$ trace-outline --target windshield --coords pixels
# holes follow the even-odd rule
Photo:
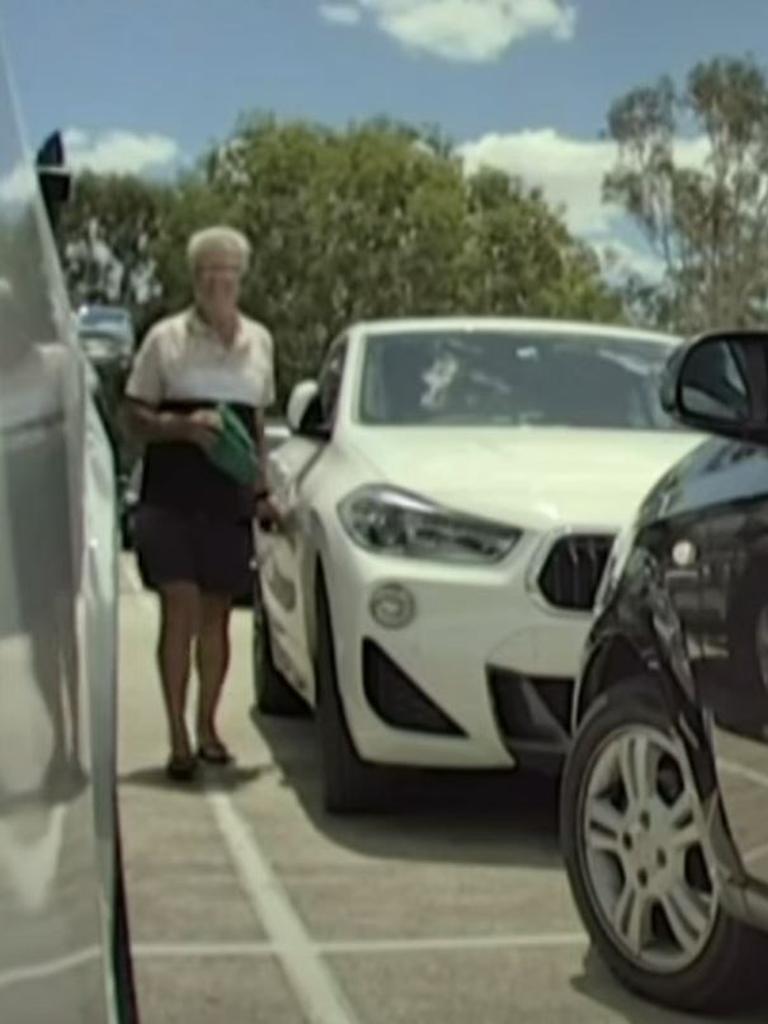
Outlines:
[[[81,335],[90,334],[99,334],[120,339],[131,336],[133,332],[130,316],[126,311],[118,308],[100,307],[90,307],[79,311],[78,318],[78,330]]]
[[[642,430],[673,429],[673,423],[661,408],[658,393],[660,375],[673,344],[603,335],[524,332],[495,330],[473,331],[439,330],[372,336],[366,342],[360,412],[363,423],[383,425],[450,425],[485,426],[498,425]]]
[[[127,322],[127,315],[124,311],[100,307],[87,309],[80,312],[79,316],[81,324],[92,325],[100,325],[125,326]]]

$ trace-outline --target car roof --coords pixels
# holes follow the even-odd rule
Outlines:
[[[470,331],[474,330],[501,331],[569,336],[590,337],[597,341],[604,337],[617,340],[654,342],[667,345],[681,343],[683,338],[675,335],[646,329],[576,320],[511,317],[454,316],[450,317],[429,317],[373,320],[358,322],[352,326],[351,332],[363,336],[405,333],[424,333],[437,330]]]

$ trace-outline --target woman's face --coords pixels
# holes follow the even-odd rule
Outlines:
[[[236,254],[223,251],[206,253],[201,256],[194,273],[194,287],[196,303],[207,318],[214,319],[230,316],[236,311],[240,294],[243,271],[242,262]]]

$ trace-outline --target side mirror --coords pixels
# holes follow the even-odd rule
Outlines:
[[[768,442],[768,331],[734,331],[704,335],[673,355],[669,362],[662,386],[662,405],[682,423],[695,429],[756,442]]]
[[[318,439],[327,440],[330,436],[330,432],[325,424],[321,406],[319,390],[317,382],[313,380],[304,380],[295,385],[289,398],[286,414],[286,419],[291,432],[297,435]]]
[[[61,133],[57,130],[47,138],[36,154],[36,167],[44,205],[53,231],[57,228],[61,209],[71,198],[71,175],[66,166],[64,145]]]

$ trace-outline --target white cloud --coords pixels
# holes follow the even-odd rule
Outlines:
[[[320,14],[326,20],[335,24],[350,26],[358,24],[362,18],[362,12],[361,8],[350,3],[327,3],[320,6]]]
[[[563,135],[550,127],[505,134],[488,134],[460,146],[458,151],[470,173],[484,166],[500,170],[521,179],[525,186],[540,188],[548,203],[561,210],[569,230],[593,243],[610,273],[630,269],[650,280],[657,280],[663,271],[660,260],[646,247],[628,243],[623,237],[627,223],[622,209],[602,202],[602,183],[605,175],[614,164],[617,154],[616,145],[612,141],[581,139]],[[675,147],[676,160],[680,165],[702,168],[709,148],[704,137],[679,141]]]
[[[525,185],[540,188],[549,202],[562,209],[569,227],[578,234],[596,233],[606,230],[616,212],[603,205],[601,191],[603,177],[613,164],[616,154],[615,144],[605,141],[592,141],[563,136],[551,127],[506,134],[488,134],[461,146],[459,151],[469,172],[488,166],[521,178]]]
[[[575,29],[576,13],[572,0],[351,0],[341,4],[327,4],[320,8],[326,18],[332,10],[331,19],[354,25],[365,11],[371,16],[379,28],[409,48],[454,61],[482,62],[496,59],[515,42],[535,34],[546,34],[561,40],[571,39]]]
[[[68,165],[75,171],[86,169],[99,173],[114,173],[139,174],[171,165],[179,161],[182,155],[179,145],[175,140],[167,136],[156,134],[139,133],[123,130],[115,130],[93,135],[73,127],[64,133],[64,139]]]
[[[647,248],[628,243],[617,237],[607,237],[603,239],[591,239],[592,244],[600,258],[605,276],[609,279],[621,280],[629,273],[637,274],[650,283],[659,282],[663,277],[665,268],[663,260]]]
[[[94,135],[73,127],[63,133],[68,167],[76,172],[86,169],[99,173],[141,174],[149,171],[172,167],[182,159],[182,152],[177,142],[169,137],[156,134],[144,134],[123,130],[114,130]],[[31,201],[36,194],[37,182],[32,163],[20,163],[0,178],[0,204],[21,204]]]

